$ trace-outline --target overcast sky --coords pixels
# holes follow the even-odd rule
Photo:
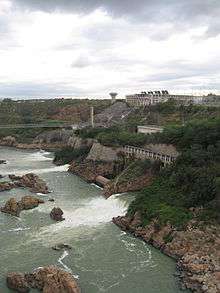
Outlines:
[[[0,97],[45,97],[56,96],[97,97],[106,97],[110,91],[117,91],[122,96],[126,94],[146,90],[167,89],[174,92],[179,92],[220,91],[220,0],[51,0],[0,0]]]

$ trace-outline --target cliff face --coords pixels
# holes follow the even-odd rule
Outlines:
[[[123,181],[125,182],[118,182],[117,184],[117,180],[113,181],[111,181],[104,186],[104,188],[103,192],[105,197],[107,198],[114,194],[118,193],[131,192],[140,190],[145,187],[149,185],[152,181],[153,177],[151,174],[145,174],[141,176],[133,179],[134,180]]]
[[[88,182],[96,182],[96,178],[99,176],[110,178],[117,176],[118,154],[119,149],[115,149],[108,147],[106,147],[96,142],[94,142],[86,159],[80,162],[72,162],[69,168],[69,171],[79,176]],[[90,144],[94,141],[90,140],[82,140],[78,138],[75,145],[82,145],[86,143]]]
[[[45,144],[58,143],[67,144],[69,140],[73,135],[73,131],[71,130],[54,130],[52,131],[48,131],[44,132],[36,137],[33,141],[33,144]]]
[[[117,161],[118,159],[118,153],[120,150],[120,148],[118,148],[112,149],[114,148],[104,146],[99,143],[95,142],[97,143],[93,143],[92,147],[86,159],[89,160],[94,161],[113,162]]]
[[[92,182],[96,182],[96,178],[101,175],[101,176],[105,177],[109,177],[113,176],[115,171],[114,168],[114,163],[110,162],[97,162],[85,160],[82,162],[72,162],[72,163],[69,168],[69,172],[73,173],[73,174],[77,175],[86,181],[92,183]]]

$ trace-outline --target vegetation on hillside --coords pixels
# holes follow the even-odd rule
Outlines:
[[[94,106],[95,110],[95,113],[99,113],[109,105],[111,104],[109,100],[67,99],[29,100],[24,100],[16,101],[9,99],[5,99],[0,102],[0,125],[11,124],[9,125],[20,124],[40,124],[42,123],[51,124],[51,128],[47,128],[47,130],[55,129],[56,123],[62,123],[67,121],[73,123],[83,122],[88,121],[90,114],[90,106]],[[15,129],[0,129],[0,138],[11,135],[15,137],[20,142],[31,142],[38,134],[42,133],[46,129],[42,128],[34,129],[33,128],[27,129]]]
[[[181,127],[169,128],[163,135],[163,141],[171,142],[181,150],[181,154],[173,165],[162,170],[152,184],[140,193],[133,202],[129,206],[128,214],[133,215],[136,211],[140,211],[142,215],[144,225],[154,218],[156,218],[162,223],[169,222],[177,227],[181,227],[193,216],[189,210],[190,207],[203,207],[203,211],[197,216],[209,215],[208,219],[212,218],[216,220],[220,220],[217,211],[219,207],[218,201],[220,196],[220,119],[213,119],[193,122]]]
[[[90,149],[89,147],[85,147],[77,149],[73,149],[75,148],[68,146],[64,148],[55,152],[54,158],[54,162],[60,164],[65,164],[70,163],[74,160],[83,160],[88,154]]]

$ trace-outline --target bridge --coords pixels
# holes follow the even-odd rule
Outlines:
[[[168,165],[172,163],[176,160],[177,156],[175,155],[168,154],[156,152],[148,149],[132,146],[128,146],[128,145],[123,148],[123,152],[125,153],[127,157],[134,157],[140,159],[148,159],[153,161],[158,160],[160,160],[164,165]]]
[[[55,122],[56,123],[51,123],[27,124],[10,124],[0,125],[0,129],[17,129],[34,128],[67,128],[76,129],[78,128],[78,124],[75,124]]]

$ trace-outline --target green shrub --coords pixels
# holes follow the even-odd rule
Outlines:
[[[88,147],[81,148],[77,149],[75,149],[71,147],[65,147],[60,150],[55,152],[54,162],[58,163],[57,162],[65,164],[69,163],[74,160],[77,160],[85,158],[89,152],[90,148]]]

